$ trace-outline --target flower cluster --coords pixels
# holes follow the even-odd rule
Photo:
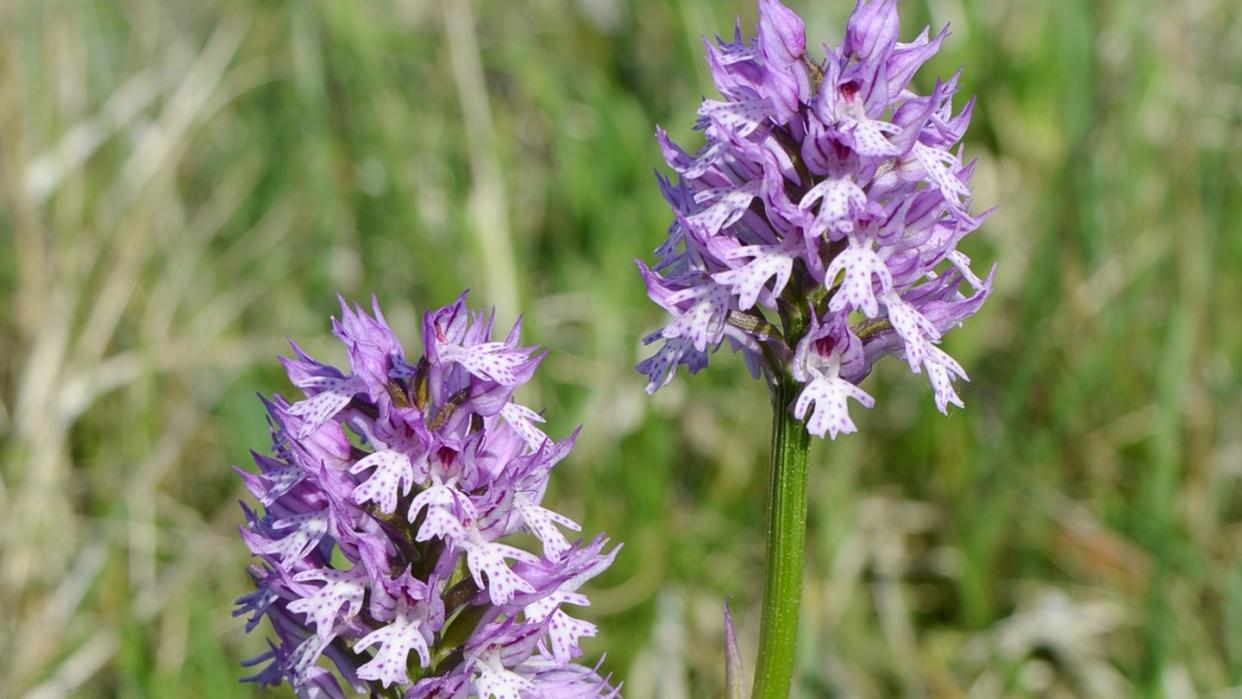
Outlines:
[[[293,358],[282,358],[289,377],[306,398],[290,404],[278,396],[266,402],[273,439],[271,455],[254,454],[259,473],[240,471],[263,514],[246,507],[242,537],[259,562],[250,568],[256,589],[239,600],[236,615],[249,614],[248,631],[266,615],[278,639],[248,665],[268,663],[248,680],[271,685],[286,680],[304,697],[343,697],[345,689],[414,698],[612,697],[619,691],[593,669],[575,664],[581,637],[595,635],[596,626],[566,613],[564,606],[589,604],[578,588],[610,565],[617,552],[602,537],[570,543],[563,530],[580,530],[578,523],[540,505],[552,467],[570,451],[574,438],[551,441],[539,427],[541,415],[513,401],[514,388],[529,380],[543,355],[519,344],[519,322],[502,342],[491,340],[492,318],[467,312],[464,293],[455,303],[424,316],[425,356],[409,360],[376,305],[373,317],[344,303],[332,331],[348,348],[349,374],[315,360],[295,344]],[[521,529],[539,540],[540,553],[532,553],[501,541]]]
[[[745,42],[738,27],[732,41],[707,42],[707,59],[722,100],[705,99],[697,113],[707,143],[691,156],[659,129],[656,136],[676,182],[659,176],[661,188],[675,215],[666,241],[657,249],[654,269],[638,262],[651,299],[675,316],[668,325],[645,339],[664,344],[638,367],[648,378],[649,393],[668,383],[681,363],[696,373],[725,339],[745,356],[752,372],[777,378],[787,372],[801,387],[793,412],[818,436],[856,431],[846,405],[851,398],[869,408],[874,400],[858,386],[879,357],[891,353],[905,359],[913,373],[927,372],[939,410],[961,404],[953,380],[967,377],[961,366],[938,346],[943,333],[977,311],[991,289],[991,275],[982,281],[955,245],[983,221],[969,213],[972,163],[963,165],[958,144],[969,121],[974,99],[954,115],[951,102],[958,86],[958,75],[937,83],[929,95],[918,95],[908,86],[915,71],[938,50],[947,30],[931,37],[926,29],[911,43],[899,43],[896,0],[857,0],[842,44],[817,61],[808,55],[803,20],[777,0],[760,0],[757,37]]]

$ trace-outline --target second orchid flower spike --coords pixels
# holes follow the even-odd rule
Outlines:
[[[915,71],[938,50],[948,31],[924,31],[909,43],[899,42],[895,0],[858,1],[848,22],[843,43],[820,56],[809,53],[802,18],[776,0],[760,0],[757,36],[745,40],[738,26],[731,41],[706,42],[707,59],[721,98],[703,100],[696,125],[706,142],[691,154],[656,130],[664,158],[677,177],[659,183],[674,213],[667,240],[657,249],[655,265],[639,264],[650,297],[674,317],[665,327],[645,339],[661,346],[639,365],[650,393],[667,384],[682,364],[693,373],[707,366],[710,354],[726,342],[744,354],[751,369],[774,380],[788,371],[802,388],[789,406],[817,437],[855,431],[847,399],[870,408],[874,400],[858,386],[881,356],[892,353],[929,379],[938,410],[963,405],[954,384],[966,371],[939,346],[944,334],[978,310],[990,292],[992,275],[980,279],[957,246],[987,215],[971,213],[971,162],[963,162],[960,142],[973,110],[973,98],[956,112],[952,104],[960,84],[956,74],[922,95],[910,85]]]

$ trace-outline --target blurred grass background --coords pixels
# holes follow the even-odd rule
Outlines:
[[[272,0],[16,0],[0,6],[0,533],[0,697],[252,697],[237,661],[263,648],[228,612],[246,586],[244,549],[235,534],[241,485],[229,468],[267,440],[257,392],[290,391],[274,358],[294,336],[321,356],[342,359],[327,330],[337,290],[354,299],[375,292],[406,342],[416,343],[419,315],[469,286],[507,320],[525,311],[529,338],[552,350],[527,401],[546,409],[554,435],[587,427],[548,495],[556,507],[626,543],[614,569],[594,587],[592,614],[604,631],[589,646],[639,699],[718,696],[722,680],[720,603],[730,598],[745,646],[754,647],[761,562],[767,392],[724,352],[711,371],[646,398],[632,365],[643,355],[637,339],[661,321],[631,264],[661,241],[669,217],[650,172],[660,161],[652,133],[657,121],[688,145],[699,96],[712,93],[698,37],[754,24],[750,2],[634,0],[280,2]],[[925,382],[892,363],[869,380],[879,406],[859,418],[862,433],[814,448],[800,696],[1021,697],[1242,696],[1242,223],[1242,6],[1228,0],[902,0],[904,38],[925,24],[951,22],[954,33],[919,85],[965,65],[964,92],[980,96],[967,152],[980,157],[976,202],[1002,208],[965,247],[979,262],[1001,264],[994,299],[947,343],[971,373],[964,412],[938,417]],[[847,0],[795,0],[813,44],[840,41]]]

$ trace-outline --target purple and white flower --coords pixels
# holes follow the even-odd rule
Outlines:
[[[610,566],[618,550],[602,536],[572,542],[566,533],[582,529],[576,522],[541,505],[551,469],[568,454],[575,436],[553,442],[536,425],[543,417],[512,399],[515,388],[530,379],[543,355],[519,344],[517,325],[502,342],[491,340],[492,318],[467,311],[464,293],[454,304],[425,315],[423,356],[411,362],[376,306],[372,315],[342,302],[342,317],[331,326],[348,351],[348,372],[320,363],[294,344],[294,356],[282,360],[302,400],[266,399],[272,433],[271,455],[254,454],[258,473],[240,471],[248,490],[263,507],[258,513],[243,504],[242,538],[259,561],[249,569],[256,589],[238,600],[236,615],[248,615],[248,632],[266,616],[275,632],[268,651],[245,664],[264,666],[246,680],[271,686],[287,680],[302,697],[342,697],[358,691],[441,698],[614,697],[619,690],[594,667],[577,664],[580,638],[596,634],[596,626],[563,610],[589,604],[578,588]],[[533,534],[542,546],[536,553],[504,541],[520,530]]]
[[[962,404],[953,382],[967,377],[962,367],[939,346],[944,333],[976,312],[991,291],[992,274],[980,280],[956,244],[987,217],[970,213],[972,162],[962,162],[961,142],[974,101],[953,112],[958,76],[937,83],[930,95],[919,95],[909,83],[916,70],[937,51],[948,29],[932,37],[926,29],[910,43],[899,42],[896,0],[857,0],[842,43],[819,58],[808,53],[803,20],[777,0],[760,0],[757,35],[746,41],[738,25],[731,41],[706,42],[708,63],[722,99],[704,99],[696,126],[707,141],[695,154],[688,153],[657,128],[659,145],[677,180],[658,179],[675,216],[652,267],[638,262],[651,299],[673,315],[671,322],[645,339],[662,346],[638,366],[651,393],[671,381],[679,365],[698,372],[725,340],[772,379],[788,373],[804,387],[789,408],[819,437],[855,431],[847,400],[870,407],[874,400],[857,385],[885,353],[904,358],[913,373],[927,373],[939,410]]]

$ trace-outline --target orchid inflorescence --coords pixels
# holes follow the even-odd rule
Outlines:
[[[708,64],[722,99],[704,99],[697,113],[707,143],[691,155],[657,128],[657,139],[675,180],[656,175],[675,216],[652,267],[638,262],[650,298],[674,316],[645,342],[663,344],[638,366],[651,393],[670,382],[681,364],[697,373],[726,340],[773,389],[774,422],[763,618],[755,677],[756,699],[787,697],[791,687],[805,545],[807,433],[822,437],[857,431],[847,401],[871,407],[875,400],[859,386],[879,358],[891,353],[928,378],[939,411],[963,404],[953,384],[967,374],[940,345],[944,333],[978,311],[991,290],[992,272],[981,280],[956,244],[979,226],[987,214],[970,214],[972,162],[963,163],[961,141],[975,102],[953,112],[960,72],[921,96],[909,86],[915,71],[937,52],[948,30],[899,43],[896,0],[856,0],[842,44],[814,59],[807,51],[803,21],[777,0],[760,0],[757,37],[706,42]],[[239,470],[262,512],[244,505],[243,539],[259,562],[250,568],[256,590],[240,599],[236,614],[248,614],[247,631],[267,617],[277,638],[251,665],[266,664],[248,679],[265,685],[288,681],[302,697],[343,697],[348,690],[406,699],[506,699],[616,697],[620,690],[594,666],[577,664],[581,641],[597,629],[562,608],[589,604],[580,587],[610,566],[617,553],[603,536],[570,542],[578,523],[541,505],[551,469],[571,450],[576,434],[557,442],[544,435],[541,415],[513,400],[514,389],[530,380],[543,355],[519,344],[520,321],[502,341],[491,340],[493,317],[467,312],[464,293],[455,303],[424,316],[423,356],[410,360],[381,314],[345,304],[332,329],[348,351],[349,373],[317,361],[295,344],[283,366],[304,399],[265,399],[272,435],[271,455],[255,454],[258,473]],[[741,696],[740,653],[726,612],[730,696]],[[513,545],[520,530],[538,542],[538,554]]]
[[[961,366],[938,345],[944,333],[977,311],[991,290],[991,275],[980,280],[956,243],[979,226],[985,215],[970,215],[972,163],[963,164],[959,142],[970,118],[973,99],[955,114],[952,105],[960,72],[921,96],[910,88],[911,76],[939,49],[948,29],[932,37],[926,29],[910,43],[899,43],[896,0],[857,0],[842,44],[816,60],[808,53],[803,20],[777,0],[760,0],[757,36],[745,41],[738,25],[732,41],[706,42],[708,64],[722,99],[704,99],[697,113],[707,143],[692,156],[657,128],[659,145],[676,181],[657,176],[675,215],[653,269],[638,262],[651,299],[675,316],[669,324],[645,339],[663,345],[639,365],[652,392],[670,382],[680,364],[695,373],[725,340],[742,353],[753,373],[777,380],[787,373],[802,388],[791,409],[815,436],[854,432],[847,399],[871,408],[874,399],[858,385],[882,355],[896,354],[916,373],[926,372],[939,410],[962,404],[953,382],[967,377]]]
[[[502,342],[491,340],[493,318],[467,312],[464,293],[454,304],[426,314],[423,325],[425,356],[409,359],[375,304],[373,317],[344,303],[332,331],[348,348],[349,374],[314,359],[294,343],[294,357],[282,359],[290,379],[306,397],[291,403],[278,396],[265,400],[272,434],[271,455],[254,454],[258,474],[239,469],[262,514],[246,507],[242,537],[259,562],[250,568],[256,589],[240,599],[236,614],[249,614],[247,631],[267,617],[277,637],[270,650],[247,664],[268,663],[248,680],[267,685],[287,680],[303,697],[343,697],[345,690],[414,698],[613,697],[619,692],[597,669],[572,662],[582,653],[578,640],[596,633],[595,625],[567,614],[564,606],[589,604],[578,588],[609,566],[617,553],[603,536],[571,543],[562,530],[580,530],[578,523],[541,505],[551,469],[570,452],[575,437],[551,441],[539,427],[543,417],[513,400],[514,390],[530,378],[544,355],[519,345],[520,321]],[[501,541],[520,530],[533,534],[541,546],[537,554]]]

